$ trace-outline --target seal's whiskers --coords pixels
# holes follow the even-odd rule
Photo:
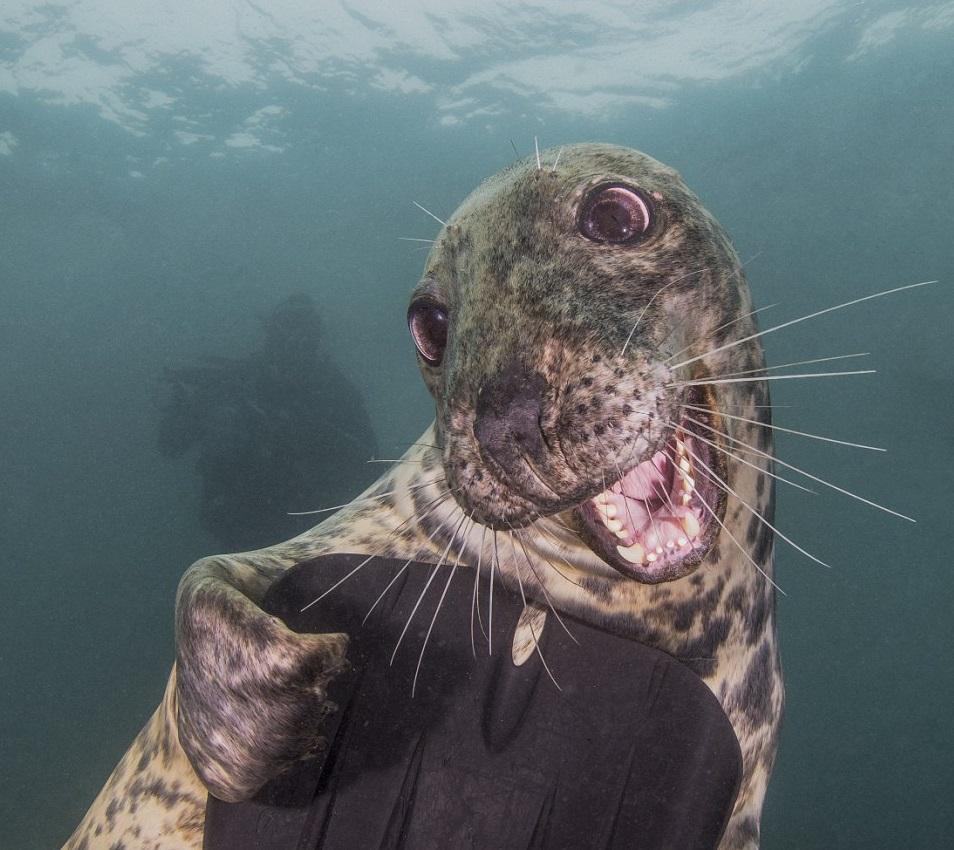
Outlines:
[[[811,489],[778,474],[768,469],[763,468],[730,451],[724,447],[695,433],[693,438],[697,439],[728,457],[754,469],[760,473],[770,476],[774,479],[813,495],[817,495],[817,491]]]
[[[358,572],[371,561],[383,554],[392,539],[404,525],[414,519],[423,519],[428,515],[450,496],[451,490],[441,494],[425,506],[428,510],[420,516],[414,514],[392,530],[385,539],[385,545],[377,552],[369,556],[342,578],[335,583],[323,593],[302,608],[302,613],[320,601]]]
[[[544,657],[539,644],[539,639],[534,630],[531,623],[529,627],[534,644],[534,648],[547,674],[557,689],[561,691],[562,689],[557,681],[554,677]],[[517,579],[520,594],[524,609],[526,608],[528,603],[523,584],[519,566],[517,562],[516,550],[513,538],[512,530],[509,534],[514,557],[514,572]]]
[[[488,622],[488,654],[492,656],[492,640],[494,581],[495,569],[499,569],[499,554],[497,536],[497,532],[495,528],[493,531],[493,541],[494,557],[491,564],[490,579],[489,607]]]
[[[815,556],[796,543],[773,525],[757,510],[747,502],[719,476],[699,458],[697,454],[687,449],[688,453],[693,457],[697,464],[703,468],[703,474],[719,487],[732,496],[763,524],[791,546],[811,560],[830,569],[830,565]]]
[[[420,652],[412,683],[411,695],[413,699],[416,692],[416,686],[426,648],[438,616],[445,599],[451,583],[458,567],[466,544],[468,530],[461,535],[461,544],[454,565],[451,569],[427,630]],[[458,532],[469,517],[465,516],[458,527]],[[472,528],[474,520],[470,520]],[[426,589],[422,593],[422,597]]]
[[[723,413],[721,417],[747,423],[777,431],[844,446],[881,452],[886,452],[886,448],[852,442],[792,429],[735,415]],[[705,408],[689,404],[682,404],[681,407],[703,413],[707,412]]]
[[[561,570],[543,553],[539,553],[546,563],[562,578],[569,583],[577,587],[583,587],[582,583],[575,581],[568,576]],[[560,543],[551,535],[549,531],[542,526],[535,526],[536,530],[540,532],[557,550]],[[557,551],[557,556],[564,564],[572,569],[576,568],[571,564]]]
[[[730,349],[773,332],[843,308],[855,305],[863,302],[899,292],[938,283],[938,280],[929,280],[893,288],[844,302],[780,324],[730,342],[716,348],[682,361],[669,367],[674,370],[690,364],[719,352]]]
[[[729,440],[742,447],[741,450],[754,453],[759,456],[767,458],[822,485],[848,496],[872,507],[913,523],[915,519],[838,486],[774,456],[762,451],[707,424],[687,415],[686,420],[691,422]]]
[[[691,489],[699,499],[703,507],[722,529],[739,550],[745,558],[777,591],[783,595],[787,595],[764,569],[753,559],[742,545],[731,532],[694,485]]]
[[[475,613],[479,619],[479,601],[478,597],[479,589],[479,581],[487,527],[483,525],[478,552],[478,558],[475,572],[472,599],[470,622],[470,632],[472,651],[474,658],[476,658],[476,648],[474,624],[475,620]],[[483,626],[481,621],[480,627],[483,633]]]
[[[573,642],[579,644],[576,638],[568,628],[553,604],[544,582],[542,582],[535,568],[529,555],[528,551],[522,538],[517,530],[512,530],[512,535],[520,545],[528,565],[536,580],[538,586],[542,591],[549,607],[554,616],[567,634]]]
[[[672,383],[664,385],[665,388],[678,388],[736,383],[748,383],[764,381],[831,377],[874,374],[877,370],[853,370],[845,371],[781,375],[745,377],[733,377],[723,378],[719,376],[704,379]]]
[[[446,222],[424,207],[416,201],[412,201],[413,205],[422,211],[442,225],[446,227]]]
[[[389,664],[393,665],[395,659],[400,646],[410,626],[412,621],[426,594],[429,588],[444,562],[467,516],[462,516],[459,522],[451,536],[437,563],[434,567],[409,615],[404,627],[397,641],[391,656]]]
[[[860,357],[870,356],[870,352],[864,352],[824,357],[798,361],[770,366],[764,366],[757,368],[728,373],[724,373],[714,377],[719,377],[724,378],[755,374],[796,366],[813,364]]]
[[[306,511],[288,512],[288,516],[305,516],[331,512],[367,502],[372,502],[380,500],[392,495],[404,492],[403,489],[398,488],[368,497],[357,498],[345,503],[325,508]],[[444,476],[438,477],[421,483],[409,485],[406,490],[413,491],[444,480]]]
[[[410,565],[414,560],[414,557],[410,557],[404,564],[399,571],[396,572],[384,589],[374,601],[362,620],[362,625],[364,625],[380,602],[387,594],[391,588],[408,569]],[[427,542],[430,542],[448,523],[453,516],[452,515],[446,519],[435,528],[427,538]],[[438,504],[431,510],[436,510],[443,502],[443,500]],[[428,511],[426,514],[422,515],[421,519],[425,518],[432,511]]]
[[[655,292],[641,311],[620,352],[620,357],[624,356],[627,349],[640,323],[646,312],[658,296],[665,290],[679,282],[688,278],[706,271],[707,267],[701,267],[675,278],[662,286]]]
[[[735,324],[744,319],[758,314],[773,308],[778,304],[771,304],[760,308],[755,309],[736,317],[729,321],[722,324],[715,328],[710,332],[710,336]],[[689,350],[693,345],[688,345],[671,355],[667,360],[672,360]]]

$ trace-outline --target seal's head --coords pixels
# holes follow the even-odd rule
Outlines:
[[[723,232],[673,170],[637,151],[605,145],[580,145],[564,149],[555,168],[532,159],[517,164],[482,184],[449,219],[432,249],[423,278],[412,295],[408,318],[424,378],[437,403],[437,425],[447,482],[462,508],[478,522],[499,529],[517,528],[557,513],[605,563],[633,579],[653,583],[683,577],[703,562],[723,522],[725,468],[711,426],[720,427],[715,391],[697,385],[705,375],[702,358],[680,369],[679,363],[719,343],[721,327],[743,318],[749,301],[738,259]],[[757,344],[745,350],[754,367],[762,363]],[[554,161],[557,151],[544,154],[544,163]]]

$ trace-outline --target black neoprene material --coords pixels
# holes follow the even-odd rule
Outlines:
[[[560,850],[651,850],[716,848],[735,800],[741,775],[741,748],[715,696],[693,672],[666,654],[564,617],[575,644],[550,612],[539,647],[561,691],[551,682],[536,652],[519,668],[511,660],[512,639],[522,602],[496,583],[493,599],[492,654],[482,631],[488,628],[488,585],[485,577],[479,589],[480,620],[474,622],[476,659],[471,646],[473,571],[457,570],[429,637],[413,698],[410,692],[421,649],[451,568],[440,567],[389,666],[395,645],[434,568],[413,562],[362,626],[361,620],[404,562],[375,559],[305,612],[300,610],[360,564],[362,556],[328,556],[292,569],[269,590],[264,606],[299,631],[350,633],[353,672],[335,682],[330,694],[340,707],[324,731],[333,741],[326,758],[310,760],[268,784],[252,801],[230,805],[209,796],[204,850]]]

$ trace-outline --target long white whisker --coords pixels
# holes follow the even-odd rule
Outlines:
[[[414,558],[412,557],[407,560],[399,571],[396,572],[384,589],[374,601],[362,620],[362,626],[366,623],[377,606],[396,582],[408,569]],[[446,526],[450,518],[447,518],[436,527],[427,538],[428,543]],[[436,506],[422,515],[420,519],[422,520],[436,509],[439,505]]]
[[[707,444],[717,451],[741,463],[754,469],[761,474],[765,474],[779,481],[789,485],[795,488],[814,495],[818,495],[816,491],[802,485],[789,479],[779,475],[771,470],[765,469],[753,463],[706,438],[697,433],[693,432],[691,436],[695,439]],[[675,423],[669,422],[667,424],[678,427]],[[773,460],[772,456],[766,456]]]
[[[856,443],[809,433],[755,420],[721,412],[720,416],[725,418],[744,422],[777,431],[835,444],[874,451],[885,452],[885,448]],[[680,407],[704,413],[708,412],[705,408],[689,404],[682,404]]]
[[[664,291],[670,287],[683,280],[707,270],[703,267],[682,275],[670,281],[658,289],[656,291],[641,311],[622,348],[620,353],[620,357],[624,356],[627,348],[631,341],[634,334],[637,329],[639,324],[646,312],[658,296]]]
[[[377,557],[381,557],[380,552],[369,556],[343,577],[336,582],[319,596],[300,609],[300,612],[307,610],[320,601],[366,566],[372,560]],[[429,504],[435,506],[422,515],[422,519],[438,506],[436,503],[441,502],[449,497],[450,493],[445,493],[438,497]],[[381,549],[381,553],[386,550],[388,541],[398,531],[401,526],[399,526],[390,532],[386,540],[386,545]]]
[[[516,549],[513,540],[513,533],[508,531],[514,556],[514,566],[524,610],[527,608],[527,599],[525,594],[519,567],[517,560]],[[540,648],[538,640],[531,624],[529,624],[532,638],[534,642],[534,648],[541,661],[543,666],[549,677],[558,690],[562,692],[562,689],[554,677],[547,664]]]
[[[825,314],[866,301],[903,291],[937,283],[937,280],[929,280],[894,288],[851,300],[786,322],[733,341],[711,350],[683,361],[670,368],[674,369],[682,367],[714,354],[734,347],[776,331]]]
[[[814,364],[839,360],[870,356],[870,352],[864,352],[817,358],[792,362],[770,366],[764,366],[754,369],[742,370],[737,372],[725,373],[716,377],[732,377],[752,374],[771,371],[789,367]]]
[[[573,580],[557,567],[551,560],[541,553],[541,555],[550,567],[561,577],[568,582],[578,587],[582,587],[581,583]],[[548,530],[541,526],[537,529],[556,547],[560,544]],[[564,564],[572,569],[577,569],[571,564],[557,551],[556,555]]]
[[[470,635],[473,655],[476,659],[476,649],[474,625],[475,618],[475,614],[479,614],[479,601],[478,597],[479,583],[483,551],[485,541],[487,526],[482,526],[482,532],[478,552],[478,561],[475,570],[475,576],[472,597],[472,601],[470,621]]]
[[[681,382],[663,385],[667,388],[675,388],[735,383],[744,383],[764,381],[846,376],[870,374],[875,374],[877,370],[855,370],[851,371],[812,373],[784,375],[727,378],[703,379],[698,380]]]
[[[745,556],[767,580],[771,582],[780,592],[784,593],[764,571],[748,554],[741,546],[735,538],[721,522],[692,482],[691,486],[693,491],[708,511],[719,523],[729,536],[736,544]],[[656,493],[661,495],[675,515],[676,509],[668,492],[654,483],[652,486]],[[675,470],[685,479],[686,475],[678,465],[677,460],[670,452],[667,455],[673,464]],[[669,424],[679,427],[670,422]],[[694,434],[693,437],[699,437]],[[717,487],[719,486],[713,482]]]
[[[831,569],[830,565],[816,557],[793,541],[762,516],[760,512],[743,500],[740,495],[724,481],[695,453],[687,446],[686,450],[708,475],[713,482],[722,487],[725,491],[733,496],[763,524],[779,537],[808,558],[825,567]],[[677,470],[684,475],[683,470]]]
[[[415,206],[422,211],[442,225],[446,227],[446,222],[441,219],[429,210],[424,207],[416,201],[411,201]]]
[[[778,458],[761,451],[706,424],[687,416],[687,420],[692,422],[739,445],[743,446],[745,450],[773,460],[777,463],[842,494],[882,511],[913,523],[915,519],[860,496],[816,476]]]
[[[392,530],[389,536],[394,536],[415,519],[422,521],[439,507],[452,493],[457,492],[459,488],[450,488],[445,491],[424,505],[424,512],[419,514],[416,510]]]
[[[389,664],[393,665],[396,655],[403,640],[417,611],[421,604],[430,586],[447,556],[466,517],[462,515],[461,519],[441,555],[438,561],[427,580],[412,610],[398,639],[391,656]]]
[[[541,161],[538,140],[537,136],[534,136],[534,144],[536,159],[537,169],[538,171],[542,170],[542,166]]]
[[[362,569],[368,563],[375,558],[380,556],[375,554],[368,557],[360,563],[352,570],[336,582],[323,593],[300,609],[300,614],[319,602],[338,587]]]
[[[377,495],[351,500],[350,502],[320,509],[306,511],[286,512],[290,516],[304,516],[313,515],[330,512],[366,502],[371,502],[379,500],[404,491],[401,489],[395,489]],[[411,485],[406,489],[411,490],[420,489],[443,480],[443,476],[426,482]]]
[[[518,532],[514,530],[514,535],[519,542],[525,558],[538,584],[544,595],[550,609],[561,626],[573,642],[579,645],[579,641],[575,637],[566,625],[554,606],[545,586],[536,571],[533,565],[523,540]]]
[[[627,499],[623,495],[623,501],[627,514],[631,528],[635,528],[636,526],[632,516],[630,507]],[[624,475],[614,457],[613,461],[620,483],[624,477]],[[609,455],[602,441],[597,438],[604,455]],[[637,441],[634,441],[634,445],[631,449],[630,456],[631,457]],[[604,491],[606,490],[605,481],[605,477],[602,482]]]
[[[556,170],[563,152],[564,148],[563,149],[562,145],[558,152],[553,164],[551,168],[551,172],[555,172]]]
[[[494,557],[491,564],[490,577],[489,609],[488,620],[488,655],[492,655],[492,634],[493,612],[494,578],[495,568],[499,568],[499,555],[497,539],[497,531],[493,528],[493,539]]]
[[[430,239],[411,237],[395,237],[401,241],[408,241],[433,244],[437,240]]]
[[[412,689],[411,694],[413,699],[416,692],[416,685],[420,671],[427,645],[440,611],[449,589],[452,580],[460,563],[461,558],[466,544],[466,538],[468,531],[462,534],[461,545],[456,559],[454,565],[451,569],[431,620],[423,642],[412,682]],[[461,522],[461,527],[466,520],[466,516]]]
[[[705,509],[710,515],[721,527],[726,534],[735,544],[741,553],[770,584],[783,595],[787,595],[769,575],[765,571],[749,554],[730,531],[709,505],[697,488],[694,485],[692,489]]]
[[[752,310],[733,319],[717,327],[711,332],[710,336],[746,318],[771,309],[778,305],[776,303]],[[664,362],[667,363],[689,350],[693,346],[690,344],[669,356]]]

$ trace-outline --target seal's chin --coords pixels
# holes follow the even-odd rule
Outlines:
[[[686,416],[672,431],[666,443],[649,458],[632,467],[610,486],[575,509],[583,530],[583,538],[596,554],[622,574],[642,582],[653,583],[675,580],[692,572],[707,555],[720,528],[725,508],[724,493],[713,479],[725,481],[724,465],[719,454],[707,441],[715,440]],[[692,412],[692,419],[705,422],[711,417],[707,414]]]

